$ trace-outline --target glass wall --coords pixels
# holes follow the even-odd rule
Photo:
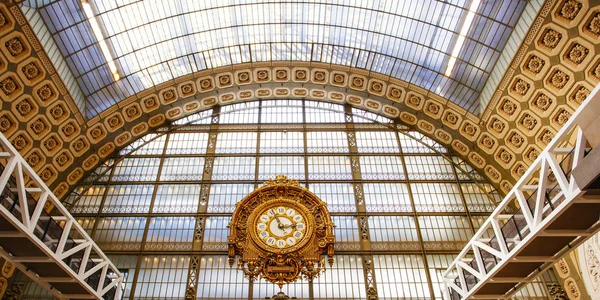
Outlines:
[[[280,289],[264,280],[251,283],[227,263],[227,227],[236,203],[266,180],[280,173],[297,180],[327,203],[336,227],[335,264],[312,283],[313,299],[366,299],[372,281],[379,299],[441,299],[440,289],[441,273],[491,211],[500,198],[479,175],[474,180],[455,167],[453,153],[418,133],[380,117],[377,124],[361,116],[375,116],[340,105],[288,99],[285,103],[266,101],[215,108],[214,113],[220,113],[219,119],[203,113],[214,124],[190,116],[185,120],[194,124],[168,129],[158,129],[164,135],[138,149],[130,146],[100,181],[90,182],[76,190],[69,199],[73,213],[113,261],[128,274],[124,299],[183,299],[191,290],[198,299],[262,299],[273,296]],[[300,299],[310,299],[309,282],[301,281],[283,288],[285,293]]]

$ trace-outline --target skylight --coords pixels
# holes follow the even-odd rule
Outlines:
[[[88,0],[94,18],[79,0],[63,0],[40,7],[40,13],[71,68],[87,98],[88,116],[93,116],[124,99],[146,89],[175,78],[203,70],[240,63],[268,61],[312,61],[343,65],[384,74],[432,91],[473,113],[478,111],[478,97],[526,2],[522,0],[486,1],[481,4],[467,0],[439,1],[357,1],[345,0],[322,2],[279,2],[242,0],[232,1],[174,1]]]

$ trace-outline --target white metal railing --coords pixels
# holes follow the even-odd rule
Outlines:
[[[0,231],[0,255],[17,266],[20,270],[60,299],[79,298],[104,299],[119,299],[123,278],[118,270],[81,226],[77,222],[18,152],[2,134],[0,135],[0,218],[4,218],[15,230]],[[49,263],[60,267],[69,277],[45,277],[35,273],[35,268],[28,268],[30,263]],[[23,240],[31,246],[39,249],[38,253],[44,253],[45,257],[20,256],[15,253],[18,249],[11,251],[9,243],[17,239]],[[87,294],[63,294],[57,286],[64,286],[67,283],[80,285]],[[51,209],[52,214],[47,213]]]
[[[583,242],[597,230],[598,224],[588,230],[549,230],[549,226],[572,205],[581,201],[597,201],[597,199],[581,199],[585,191],[575,181],[571,173],[582,161],[590,146],[585,136],[585,132],[590,132],[591,125],[600,118],[600,84],[592,92],[523,175],[443,274],[445,298],[454,300],[461,299],[501,299],[508,298],[517,290],[575,246]],[[526,258],[517,256],[534,238],[543,236],[572,237],[567,247],[561,249],[554,255],[542,257],[529,256],[530,262],[541,264],[531,273],[523,277],[503,278],[498,273],[508,264]],[[506,293],[488,294],[483,292],[477,293],[484,285],[493,283],[498,284],[506,283]]]

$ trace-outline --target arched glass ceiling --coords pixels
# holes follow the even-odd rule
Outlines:
[[[310,61],[346,65],[392,76],[429,90],[456,103],[467,110],[477,114],[479,95],[525,5],[525,0],[482,1],[469,16],[473,1],[467,0],[435,1],[350,1],[288,1],[284,2],[231,0],[227,1],[135,1],[131,0],[89,1],[103,35],[97,39],[80,0],[65,0],[48,4],[38,9],[87,98],[87,116],[93,116],[121,100],[145,89],[180,76],[207,69],[239,63],[269,61]],[[444,75],[454,53],[456,64],[448,77]],[[103,55],[101,39],[106,42],[110,56]],[[115,81],[111,66],[120,79]],[[460,42],[461,29],[464,35],[464,44]],[[455,50],[457,43],[463,46]]]

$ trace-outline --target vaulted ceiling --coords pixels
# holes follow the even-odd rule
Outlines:
[[[383,115],[416,129],[454,150],[506,193],[600,79],[600,61],[598,41],[600,37],[600,3],[570,0],[545,2],[519,47],[514,49],[515,55],[484,107],[479,108],[480,96],[503,46],[502,38],[487,34],[514,21],[493,9],[495,0],[482,3],[474,16],[473,26],[486,30],[470,30],[451,76],[443,76],[467,12],[466,3],[453,4],[431,2],[428,9],[388,7],[382,2],[380,7],[302,4],[315,6],[329,18],[307,19],[295,9],[284,7],[271,11],[272,21],[260,26],[236,19],[237,11],[258,12],[260,7],[251,5],[204,8],[184,7],[157,9],[140,4],[95,8],[105,24],[109,16],[127,19],[130,10],[157,13],[154,19],[134,18],[105,30],[110,36],[118,74],[116,82],[108,62],[98,51],[97,41],[83,41],[75,46],[77,35],[89,30],[80,10],[61,16],[70,29],[49,28],[60,47],[59,39],[69,40],[73,45],[65,56],[44,50],[44,37],[36,37],[38,23],[28,23],[18,3],[0,3],[0,95],[2,102],[0,129],[60,197],[115,151],[153,129],[185,116],[217,105],[267,98],[302,98],[345,103]],[[114,47],[143,32],[154,35],[143,47],[123,44],[119,51]],[[64,76],[68,69],[84,96],[83,106],[78,102]],[[50,1],[39,12],[79,2]],[[202,19],[220,17],[203,25],[188,24],[196,13]],[[74,67],[62,68],[54,64],[57,54]],[[411,30],[397,30],[402,22],[415,23]],[[156,33],[161,27],[174,28],[171,33]],[[299,27],[316,34],[297,32]],[[451,40],[445,44],[439,41],[444,36]],[[332,38],[326,41],[320,35],[326,33]],[[200,35],[203,43],[191,43]],[[86,66],[77,64],[76,60],[88,62]],[[429,8],[440,13],[429,15]],[[354,23],[353,18],[368,21]],[[266,36],[282,40],[265,40]]]

